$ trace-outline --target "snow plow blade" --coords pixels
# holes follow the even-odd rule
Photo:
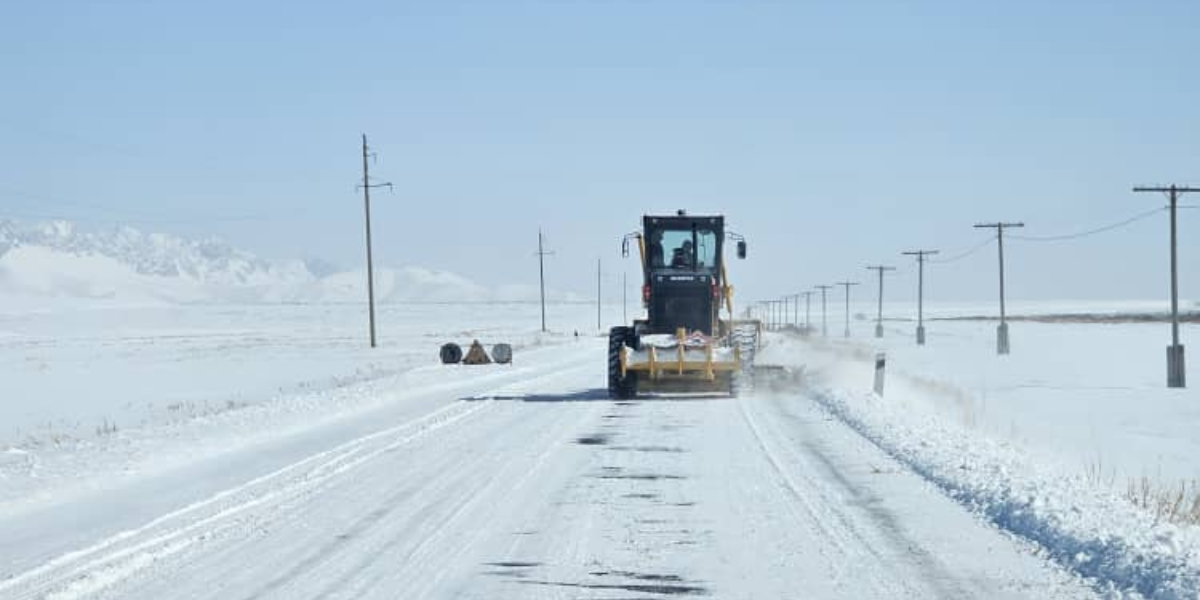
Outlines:
[[[701,335],[688,336],[681,331],[675,336],[645,336],[638,348],[622,347],[620,354],[620,378],[625,379],[631,376],[636,379],[639,391],[669,393],[714,393],[733,394],[735,390],[735,376],[743,371],[744,366],[739,348],[718,346],[715,340]]]

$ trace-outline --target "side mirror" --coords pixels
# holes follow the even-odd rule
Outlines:
[[[623,238],[621,253],[623,258],[627,258],[629,255],[629,240],[627,236],[624,240]]]
[[[739,259],[745,259],[747,255],[747,246],[746,241],[742,240],[737,242],[737,255]]]

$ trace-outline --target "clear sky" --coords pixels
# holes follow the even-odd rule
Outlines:
[[[637,265],[619,260],[619,240],[647,211],[721,211],[749,241],[751,258],[733,271],[743,298],[765,298],[844,278],[871,281],[864,264],[884,262],[902,267],[890,289],[901,299],[915,292],[914,268],[898,252],[917,247],[963,250],[987,236],[971,227],[978,220],[1025,220],[1028,235],[1054,235],[1100,227],[1163,203],[1163,198],[1130,193],[1132,184],[1200,182],[1200,2],[720,2],[716,1],[408,2],[7,2],[0,11],[0,216],[59,216],[195,235],[213,234],[271,258],[320,257],[348,267],[361,264],[360,134],[366,132],[379,156],[372,172],[396,187],[374,197],[378,261],[450,269],[485,283],[536,282],[535,238],[540,225],[556,253],[547,266],[553,286],[588,291],[600,256],[611,274]],[[1159,215],[1117,231],[1067,243],[1009,243],[1009,285],[1014,298],[1166,298],[1167,220]],[[988,299],[995,295],[995,251],[991,249],[930,271],[931,298]],[[1200,209],[1181,213],[1181,277],[1184,296],[1200,296]]]

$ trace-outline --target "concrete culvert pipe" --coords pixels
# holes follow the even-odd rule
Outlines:
[[[443,364],[458,364],[463,359],[463,352],[461,347],[454,343],[446,343],[441,348],[440,353],[440,357]]]
[[[505,343],[495,344],[492,350],[491,355],[494,362],[501,364],[508,364],[512,362],[512,347],[508,344]]]

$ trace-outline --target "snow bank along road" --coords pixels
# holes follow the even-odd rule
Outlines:
[[[597,387],[603,380],[603,347],[597,339],[562,349],[538,350],[527,361],[547,360],[547,366],[506,380],[495,373],[504,367],[452,371],[462,384],[432,390],[419,411],[377,412],[369,429],[348,437],[324,426],[308,431],[303,453],[169,508],[145,500],[156,493],[154,482],[140,482],[138,495],[113,493],[103,508],[135,524],[82,539],[71,523],[27,514],[0,522],[0,598],[130,598],[311,599],[358,598],[845,598],[1092,597],[1091,589],[965,511],[800,394],[773,397],[666,399],[613,402]]]

